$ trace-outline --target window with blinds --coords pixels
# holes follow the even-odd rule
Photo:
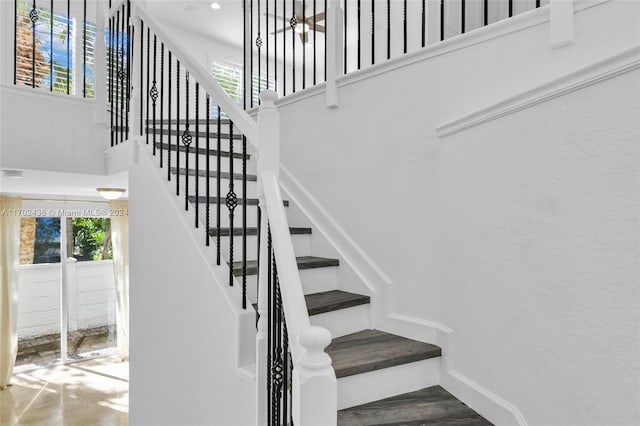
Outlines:
[[[241,66],[214,62],[212,70],[214,79],[225,91],[232,99],[236,100],[238,104],[243,105],[243,74]],[[264,76],[260,79],[255,72],[253,78],[254,81],[252,91],[253,106],[257,106],[259,102],[259,92],[269,87],[274,87],[275,83],[271,80],[268,81]],[[213,100],[211,112],[213,118],[217,118],[217,104]],[[226,114],[223,110],[221,118],[227,118]],[[247,102],[247,108],[251,108],[251,103]]]

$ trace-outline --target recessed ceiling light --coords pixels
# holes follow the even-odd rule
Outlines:
[[[11,179],[19,179],[24,177],[24,175],[23,171],[17,170],[3,170],[2,173],[4,177]]]
[[[220,4],[216,2],[212,2],[210,5],[211,8],[215,10],[217,10],[221,8],[221,5]]]

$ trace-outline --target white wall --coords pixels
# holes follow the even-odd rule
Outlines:
[[[437,321],[453,329],[445,352],[448,368],[478,384],[480,393],[491,392],[519,409],[529,425],[628,425],[640,423],[639,386],[637,243],[639,104],[638,70],[625,74],[491,122],[439,139],[435,127],[585,67],[616,53],[638,45],[637,18],[640,11],[637,2],[611,1],[576,13],[576,42],[555,51],[549,47],[549,24],[543,23],[466,48],[458,49],[478,33],[427,51],[428,58],[385,73],[367,72],[341,78],[338,110],[324,109],[324,93],[295,103],[282,102],[282,161],[293,174],[392,280],[391,312],[415,318],[415,324]]]
[[[247,329],[240,326],[239,286],[229,287],[222,278],[223,267],[214,267],[215,255],[212,247],[204,257],[204,232],[194,232],[192,215],[183,212],[182,198],[178,199],[147,151],[141,149],[139,163],[131,169],[129,186],[130,272],[130,408],[129,421],[131,425],[215,425],[228,426],[253,424],[255,416],[254,382],[238,373],[239,335],[255,336],[255,314],[249,310],[245,314]]]
[[[95,102],[66,95],[51,94],[43,90],[3,85],[0,89],[0,168],[30,169],[76,173],[99,174],[106,172],[103,153],[109,146],[108,132],[105,127],[94,123]]]
[[[115,324],[115,286],[113,264],[111,260],[105,261],[68,263],[68,330],[72,331]],[[21,265],[19,275],[19,292],[18,335],[20,339],[50,334],[60,333],[60,264],[37,264],[35,265]]]

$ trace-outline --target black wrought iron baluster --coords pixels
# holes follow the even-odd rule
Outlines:
[[[269,50],[270,45],[269,40],[269,0],[265,0],[265,27],[266,25],[265,31],[266,37],[265,35],[266,49],[266,58],[265,56],[266,62],[266,88],[269,89],[269,56],[270,48]]]
[[[282,366],[283,364],[282,379],[282,416],[284,425],[292,424],[290,417],[288,416],[289,410],[289,393],[291,388],[289,384],[289,367],[290,357],[288,339],[288,331],[284,311],[282,311],[282,349],[283,359]]]
[[[164,44],[165,43],[161,42],[160,77],[160,129],[160,139],[159,143],[160,157],[159,155],[160,168],[163,168],[164,135],[165,131],[164,126],[164,65],[165,49]]]
[[[407,41],[408,35],[407,14],[407,0],[404,0],[403,5],[403,53],[407,54],[408,39]]]
[[[247,190],[247,151],[246,136],[242,135],[242,193],[243,197],[242,202],[243,209],[242,214],[242,305],[243,309],[247,309],[247,201],[248,197]]]
[[[327,30],[326,19],[328,11],[327,10],[327,0],[324,0],[324,5],[325,27],[325,36],[323,37],[324,41],[324,63],[323,61],[324,74],[323,81],[326,81],[327,75],[327,41],[326,32]]]
[[[421,46],[425,48],[426,42],[426,0],[422,0],[422,5],[421,22],[422,26],[421,39]]]
[[[375,64],[375,0],[372,0],[371,3],[371,65]]]
[[[444,39],[445,30],[444,25],[445,21],[444,12],[444,0],[440,0],[440,40],[443,41]]]
[[[119,30],[120,35],[119,56],[120,63],[119,74],[120,94],[119,92],[120,116],[120,129],[119,142],[123,142],[125,134],[124,131],[125,123],[124,119],[125,113],[125,57],[124,45],[125,41],[124,39],[125,31],[124,32],[125,24],[125,18],[124,3],[122,9],[122,18],[121,27]]]
[[[14,0],[14,52],[13,81],[15,86],[17,83],[17,65],[18,49],[17,45],[18,41],[17,42],[18,14],[18,0]],[[53,64],[53,61],[50,62]]]
[[[118,10],[116,14],[116,25],[115,29],[116,47],[115,54],[116,52],[116,62],[114,80],[114,84],[117,86],[114,88],[115,96],[115,113],[116,133],[115,137],[116,141],[116,145],[120,142],[119,138],[120,132],[120,120],[121,118],[119,113],[120,105],[120,88],[118,84],[120,80],[120,60],[121,56],[120,37],[121,36],[120,29],[120,11]]]
[[[150,99],[150,92],[151,88],[150,83],[151,79],[150,74],[150,69],[151,65],[150,54],[151,51],[150,44],[151,37],[150,28],[147,28],[147,70],[146,74],[147,98],[146,121],[146,144],[149,144],[149,140],[150,128],[149,124],[150,120],[150,113],[149,109]],[[154,39],[156,37],[154,33]]]
[[[274,0],[273,19],[273,32],[274,38],[273,36],[274,66],[274,85],[273,89],[277,91],[278,84],[277,86],[278,75],[277,68],[278,70],[277,42],[277,0]]]
[[[180,195],[179,187],[180,179],[180,149],[181,151],[180,142],[180,61],[176,59],[176,126],[176,165],[177,173],[175,174],[176,180],[176,196]],[[184,154],[188,157],[188,153]]]
[[[387,0],[387,59],[390,59],[391,55],[391,0]]]
[[[260,0],[258,0],[258,7],[257,9],[258,15],[257,32],[257,36],[255,41],[257,49],[258,63],[258,89],[257,87],[258,94],[261,92],[262,88],[261,62],[261,48],[263,44],[263,41],[261,37],[260,8]]]
[[[140,128],[139,133],[141,137],[143,134],[144,121],[143,118],[143,94],[144,92],[143,87],[144,75],[143,77],[144,63],[144,22],[145,21],[141,20],[140,31],[140,80],[139,82],[140,100],[139,116],[140,122]]]
[[[465,0],[461,0],[461,32],[463,35],[466,31],[466,2]]]
[[[87,36],[87,4],[85,0],[83,2],[83,97],[86,98],[86,72],[87,50],[86,40]],[[53,6],[51,9],[51,15],[53,15]],[[50,3],[53,4],[53,2]]]
[[[308,38],[308,31],[305,30],[308,28],[306,21],[305,11],[306,5],[306,0],[302,0],[302,23],[301,21],[302,29],[302,49],[301,47],[302,53],[302,89],[304,90],[306,87],[306,45]]]
[[[200,150],[199,139],[199,93],[200,89],[199,86],[199,82],[195,81],[195,153],[196,151],[195,160],[195,201],[196,199],[194,208],[195,212],[195,228],[199,228],[199,174],[200,170],[199,167],[199,154]],[[207,154],[208,157],[208,151]]]
[[[152,137],[153,154],[155,157],[156,153],[157,138],[156,137],[157,133],[156,120],[156,103],[159,93],[157,87],[156,73],[157,57],[157,38],[154,33],[153,48],[153,76],[152,85],[150,91],[150,96],[152,103],[152,125],[153,139]]]
[[[234,217],[235,209],[238,204],[237,195],[234,191],[234,148],[233,122],[229,118],[229,177],[228,192],[226,196],[226,206],[229,212],[229,227],[230,231],[229,235],[230,239],[229,252],[229,285],[233,287],[233,271],[234,249]]]
[[[36,54],[36,24],[39,19],[39,12],[36,6],[36,0],[33,0],[32,8],[29,14],[30,19],[32,24],[32,80],[31,82],[32,88],[35,88],[36,72],[35,58]],[[15,61],[19,60],[16,56]],[[17,26],[16,29],[17,32]]]
[[[297,19],[295,13],[295,1],[292,7],[292,17],[289,23],[291,28],[292,52],[292,93],[295,93],[296,89],[296,64],[295,33],[296,33],[295,29],[297,25]]]
[[[221,110],[219,106],[217,106],[217,161],[216,186],[217,190],[216,195],[216,244],[216,253],[217,265],[220,265],[221,259],[221,200],[222,196],[221,187],[221,175],[222,171],[221,164]]]
[[[484,26],[488,25],[488,0],[484,0],[483,3],[483,22]]]
[[[274,425],[281,425],[281,405],[283,381],[283,375],[282,338],[282,306],[280,289],[275,255],[275,251],[272,256],[272,260],[273,264],[272,269],[273,305],[274,305],[273,314],[273,321],[274,325],[273,330],[273,342],[274,340],[272,359],[273,359],[272,370],[272,376],[273,380],[272,387],[272,405]]]
[[[361,0],[357,0],[357,69],[359,70],[361,67]]]
[[[190,172],[189,169],[190,147],[193,140],[190,130],[189,113],[189,71],[185,69],[185,129],[182,135],[182,142],[185,148],[185,197],[185,210],[189,211],[189,177]],[[198,201],[196,198],[196,205]]]
[[[51,13],[49,14],[50,18],[50,39],[51,53],[53,50],[53,26],[54,26],[53,22],[54,9],[53,4],[53,0],[50,0],[50,9]],[[51,60],[49,66],[50,64],[50,76],[54,76],[53,68],[54,62],[55,61]],[[53,79],[51,79],[50,86],[50,93],[51,91],[52,93],[54,84]],[[85,4],[85,23],[86,21],[86,2]]]
[[[513,16],[513,0],[509,0],[508,3],[508,16],[511,17]]]
[[[132,52],[131,48],[132,38],[132,29],[129,24],[131,11],[130,0],[127,0],[126,5],[126,23],[125,27],[127,36],[126,41],[126,72],[125,76],[126,80],[125,93],[125,127],[124,132],[125,136],[125,140],[129,138],[129,120],[131,84],[131,62]]]
[[[206,234],[205,243],[208,248],[210,245],[210,236],[209,232],[210,228],[210,160],[210,99],[208,92],[205,97],[206,104],[205,109],[206,119],[206,138],[205,147],[206,151],[205,170],[205,174],[206,178],[205,183],[206,200],[205,213],[205,224]]]
[[[347,63],[348,55],[347,56],[348,45],[348,0],[344,0],[344,5],[343,9],[344,15],[344,27],[343,31],[344,37],[344,48],[343,46],[344,54],[344,74],[347,74],[348,66],[347,68]]]
[[[249,48],[250,65],[249,68],[250,77],[249,84],[249,89],[250,93],[248,95],[250,99],[249,103],[251,108],[253,108],[253,86],[254,82],[253,73],[253,44],[248,42]],[[251,35],[250,39],[253,40],[253,0],[250,0],[250,23]],[[246,93],[245,96],[246,98]]]
[[[169,49],[168,54],[168,96],[167,105],[168,111],[167,118],[168,116],[167,124],[168,128],[167,137],[167,177],[168,181],[171,181],[171,159],[172,155],[171,136],[171,131],[172,103],[172,70],[173,66],[172,57],[172,53]],[[177,164],[175,169],[179,169],[179,164]],[[178,146],[175,147],[178,149]]]
[[[539,8],[541,4],[540,0],[536,0],[536,6],[534,7]]]
[[[262,209],[259,205],[256,211],[257,233],[256,245],[257,253],[257,270],[260,271],[260,265],[261,259],[260,255],[261,251],[260,249],[261,245],[261,227],[262,213]],[[256,294],[259,294],[260,280],[259,274],[257,274],[256,285]]]
[[[271,416],[272,414],[272,407],[271,403],[272,399],[272,394],[271,390],[272,384],[272,348],[273,344],[272,337],[272,331],[274,326],[273,321],[273,309],[274,309],[272,301],[273,286],[272,279],[272,244],[269,224],[267,222],[267,259],[265,259],[267,263],[267,290],[266,294],[267,300],[267,361],[266,376],[267,390],[267,401],[268,419],[269,425],[273,424]]]
[[[115,144],[114,121],[114,99],[113,94],[114,90],[113,83],[114,76],[113,53],[114,46],[113,45],[113,16],[109,20],[108,64],[108,97],[110,113],[110,128],[111,146],[113,147]]]

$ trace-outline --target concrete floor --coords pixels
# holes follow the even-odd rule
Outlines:
[[[0,392],[0,425],[5,426],[23,425],[64,426],[91,425],[126,426],[128,422],[128,362],[122,362],[114,356],[47,368],[43,368],[20,374],[13,375],[12,386]]]

